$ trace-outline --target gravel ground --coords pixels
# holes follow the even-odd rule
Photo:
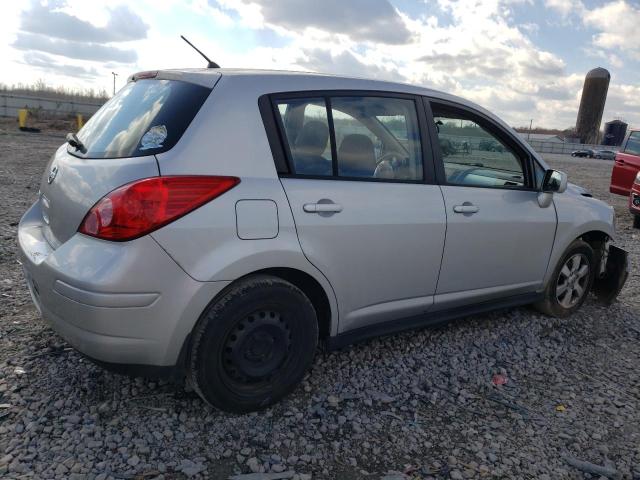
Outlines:
[[[22,134],[8,132],[14,124],[0,124],[0,458],[0,478],[220,478],[260,471],[273,472],[260,478],[336,479],[481,478],[594,478],[567,463],[566,456],[616,470],[620,478],[640,478],[640,384],[638,340],[640,336],[638,269],[634,269],[619,302],[606,310],[590,299],[577,315],[565,320],[547,318],[527,308],[471,317],[447,325],[378,339],[337,352],[319,354],[309,374],[293,395],[263,413],[240,416],[225,414],[207,407],[195,394],[170,383],[113,375],[88,362],[72,350],[36,314],[15,258],[17,220],[35,198],[45,161],[63,139],[60,133]],[[568,172],[571,180],[592,190],[593,194],[615,205],[618,215],[619,243],[631,252],[633,265],[640,264],[639,232],[632,230],[624,199],[607,193],[611,162],[557,157],[548,159],[551,164]],[[508,379],[505,385],[495,386],[491,380]]]

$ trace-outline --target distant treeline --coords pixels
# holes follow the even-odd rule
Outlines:
[[[528,126],[523,126],[519,127],[514,127],[515,130],[520,133],[525,133],[542,134],[557,135],[561,137],[571,137],[576,136],[575,127],[571,127],[564,129],[555,129],[540,127],[534,127],[530,130]]]
[[[83,102],[101,104],[106,102],[110,97],[105,89],[97,91],[92,88],[82,89],[59,86],[55,87],[47,85],[45,81],[41,79],[31,84],[25,84],[21,83],[9,85],[0,82],[0,94],[29,95],[53,100]]]
[[[483,129],[475,123],[470,123],[455,121],[445,121],[441,124],[438,125],[439,133],[461,136],[474,137],[490,137],[490,135]]]

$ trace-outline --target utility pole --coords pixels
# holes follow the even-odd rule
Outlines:
[[[533,119],[531,119],[530,122],[530,126],[528,134],[528,136],[527,140],[530,140],[531,131],[532,129],[532,125]]]
[[[113,79],[113,95],[115,95],[116,91],[116,76],[118,76],[118,74],[112,71]]]

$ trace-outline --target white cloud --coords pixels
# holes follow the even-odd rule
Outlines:
[[[496,112],[513,125],[523,125],[533,118],[538,125],[565,128],[575,124],[584,74],[568,74],[565,61],[556,54],[537,47],[528,36],[537,28],[514,24],[512,10],[514,3],[525,3],[530,0],[438,0],[438,6],[454,20],[443,26],[435,16],[424,15],[418,18],[411,18],[402,12],[396,12],[410,34],[411,42],[396,44],[381,42],[362,42],[346,27],[340,36],[319,28],[282,28],[283,22],[275,26],[265,19],[263,10],[241,0],[220,0],[224,8],[233,10],[243,25],[253,25],[255,29],[270,28],[291,40],[289,46],[278,49],[262,49],[258,65],[267,67],[299,69],[400,81],[424,85],[468,98]],[[548,7],[572,14],[583,7],[580,1],[548,0]],[[339,15],[339,8],[330,3],[326,5],[329,16]],[[236,65],[249,57],[235,58]],[[618,101],[621,112],[629,109]]]
[[[475,101],[496,112],[512,125],[525,125],[533,117],[535,124],[554,127],[568,127],[574,124],[585,72],[573,73],[564,58],[537,45],[535,40],[541,35],[535,23],[517,23],[514,4],[530,3],[526,8],[534,8],[533,0],[430,0],[422,14],[412,16],[392,6],[388,0],[358,1],[285,0],[280,2],[261,0],[171,0],[160,2],[149,0],[123,2],[66,0],[66,6],[58,9],[65,22],[73,21],[101,44],[71,52],[58,42],[76,41],[77,35],[56,29],[58,40],[36,38],[42,45],[20,52],[9,46],[17,41],[23,48],[35,46],[25,42],[25,35],[41,35],[46,29],[47,14],[20,35],[17,30],[0,32],[0,51],[3,69],[9,80],[37,78],[47,71],[47,80],[78,86],[110,87],[112,70],[119,72],[118,85],[122,84],[127,75],[138,70],[203,66],[201,58],[180,41],[172,22],[179,20],[186,25],[185,34],[221,66],[309,70],[414,83],[457,94]],[[622,17],[636,18],[637,8],[621,0],[588,10],[580,0],[544,0],[550,17],[565,18],[575,27],[585,13],[583,28],[594,29],[593,45],[586,45],[576,50],[591,57],[607,59],[612,67],[623,66],[630,48],[636,53],[640,44],[635,27]],[[613,74],[605,118],[620,116],[640,125],[639,88],[634,79],[619,83]],[[127,26],[118,26],[117,32],[105,31],[115,11],[138,19]],[[110,49],[137,52],[137,60],[130,64],[114,63],[121,54]],[[218,39],[225,34],[238,35],[238,48],[227,49]],[[9,10],[9,25],[19,24],[21,6]],[[99,61],[74,60],[65,54],[105,58]],[[248,38],[251,48],[240,48]],[[632,46],[623,44],[624,36]]]
[[[137,57],[136,52],[112,46],[115,43],[144,39],[147,35],[148,27],[137,14],[124,4],[106,8],[107,20],[104,26],[98,26],[73,14],[73,8],[65,2],[56,2],[49,4],[34,3],[20,14],[19,32],[14,47],[24,50],[44,52],[82,60],[114,61],[126,63],[133,63]]]
[[[585,25],[592,27],[599,31],[593,38],[593,45],[606,49],[624,49],[633,53],[640,60],[640,6],[635,6],[623,0],[619,0],[600,7],[589,10],[584,13],[584,21]]]
[[[581,0],[545,0],[545,6],[550,9],[554,10],[559,13],[563,17],[567,17],[575,15],[581,15],[585,9],[583,4]]]
[[[592,29],[597,32],[592,38],[592,45],[586,49],[593,56],[597,49],[614,50],[623,50],[640,59],[640,5],[632,3],[628,0],[616,0],[607,2],[601,6],[589,8],[580,0],[545,0],[545,6],[560,14],[563,20],[567,21],[571,20],[581,22],[583,26]],[[594,56],[600,56],[596,52]]]
[[[353,40],[398,44],[410,42],[410,33],[398,13],[388,0],[328,0],[318,1],[284,0],[243,0],[245,1],[219,2],[228,7],[234,8],[243,16],[247,16],[257,22],[259,17],[266,24],[300,31],[307,28],[312,28],[334,34],[342,34],[346,31]]]

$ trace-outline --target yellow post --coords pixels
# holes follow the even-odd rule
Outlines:
[[[82,114],[78,114],[76,115],[77,125],[77,129],[79,130],[83,127],[84,123],[83,115]]]
[[[19,127],[21,128],[25,128],[26,126],[26,122],[28,114],[28,110],[26,109],[19,109],[18,111],[18,115]]]

